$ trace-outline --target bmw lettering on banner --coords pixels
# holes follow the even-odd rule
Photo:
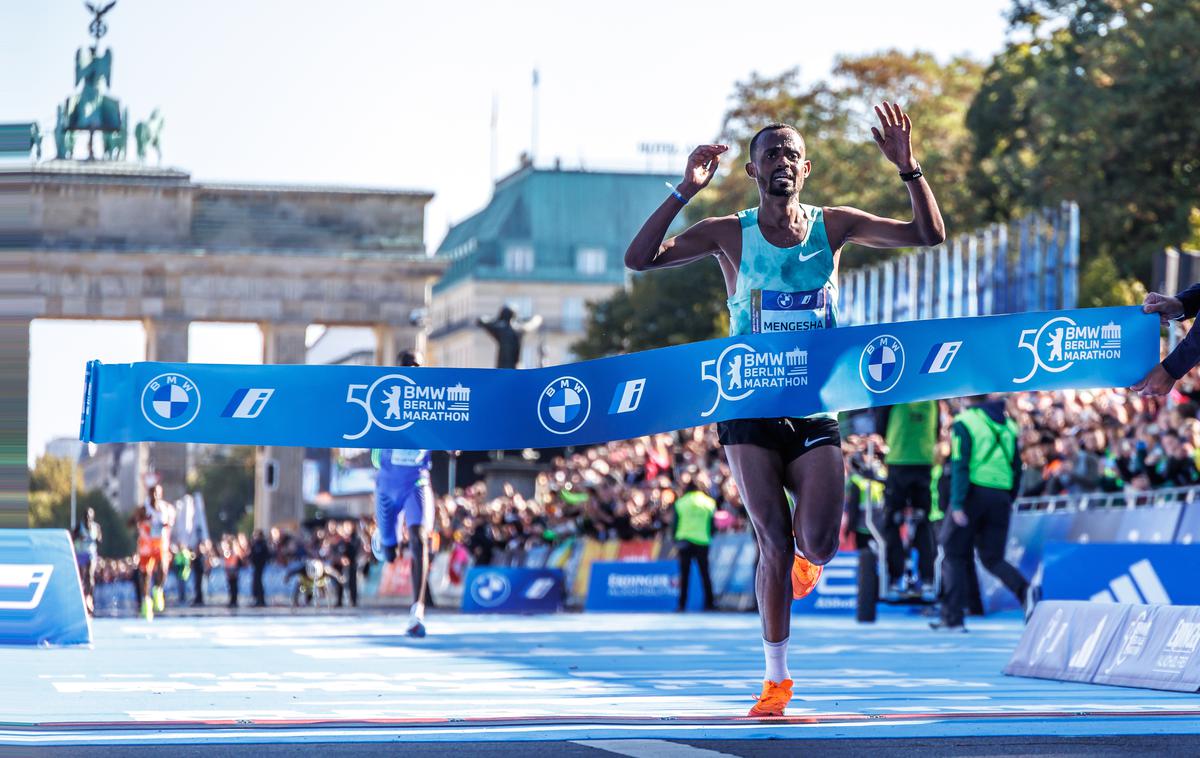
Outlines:
[[[539,397],[537,410],[539,422],[548,431],[554,434],[569,434],[578,430],[586,423],[591,411],[591,397],[586,385],[576,377],[564,376],[551,381],[543,390]]]
[[[91,626],[85,608],[73,547],[67,532],[59,529],[0,529],[0,645],[86,645],[91,643]]]
[[[360,406],[364,412],[363,426],[354,433],[342,433],[345,440],[358,440],[374,428],[389,432],[405,431],[417,424],[444,424],[467,423],[471,417],[471,389],[458,382],[453,385],[424,383],[413,377],[420,376],[419,370],[412,375],[392,373],[380,377],[370,384],[352,384],[348,386],[345,402]]]
[[[172,372],[159,375],[148,382],[142,392],[141,409],[146,420],[152,425],[160,429],[170,431],[182,429],[195,420],[200,410],[201,400],[200,392],[194,383],[184,375]]]
[[[891,335],[881,335],[872,339],[863,349],[859,362],[859,373],[862,383],[870,392],[878,394],[886,393],[896,386],[903,374],[905,363],[905,354],[903,346],[899,339]]]
[[[538,569],[495,567],[472,567],[466,577],[461,610],[470,613],[553,613],[562,607],[564,579],[562,569]]]
[[[701,365],[701,381],[714,383],[716,389],[711,407],[700,415],[705,418],[716,412],[722,400],[736,402],[749,397],[759,388],[775,389],[807,386],[809,382],[809,372],[808,351],[797,346],[788,350],[760,351],[744,342],[726,346],[716,359],[703,361]]]

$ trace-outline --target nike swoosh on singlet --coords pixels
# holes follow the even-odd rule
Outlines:
[[[815,439],[807,439],[806,437],[805,443],[805,447],[809,447],[816,443],[829,438],[828,436],[823,436]]]
[[[818,250],[807,255],[802,254],[798,254],[798,258],[800,262],[805,262],[820,254],[823,251]]]

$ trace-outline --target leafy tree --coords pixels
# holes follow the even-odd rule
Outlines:
[[[70,516],[71,466],[70,459],[43,454],[36,462],[30,476],[30,525],[35,528],[57,528],[71,530]],[[132,554],[135,546],[133,532],[126,519],[116,511],[102,491],[82,489],[82,473],[76,470],[77,499],[76,504],[76,516],[79,521],[89,508],[93,509],[104,536],[100,546],[100,554],[105,557],[124,557]]]
[[[218,450],[210,459],[198,465],[189,477],[188,486],[190,491],[198,491],[203,495],[210,534],[215,538],[220,535],[237,533],[242,516],[252,509],[254,500],[255,450],[254,446],[236,446]]]
[[[969,183],[989,218],[1002,219],[1068,199],[1080,203],[1084,256],[1108,255],[1123,277],[1133,275],[1148,282],[1153,255],[1167,246],[1182,245],[1195,235],[1189,218],[1200,205],[1200,65],[1200,0],[1160,0],[1151,3],[1122,0],[1017,0],[1009,14],[1012,41],[989,67],[966,120],[976,142],[976,159]]]
[[[580,358],[587,359],[709,339],[728,333],[728,315],[725,308],[726,293],[723,276],[715,260],[705,260],[682,267],[650,272],[635,277],[629,287],[618,290],[607,300],[591,303],[585,336],[571,348]]]

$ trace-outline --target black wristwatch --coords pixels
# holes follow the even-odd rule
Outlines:
[[[923,176],[923,173],[919,163],[918,163],[915,169],[910,172],[900,171],[899,175],[903,182],[909,182],[914,180]]]

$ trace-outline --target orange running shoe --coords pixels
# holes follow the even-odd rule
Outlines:
[[[823,566],[813,564],[800,555],[796,553],[791,573],[793,592],[793,597],[798,600],[810,594],[816,587],[823,570]]]
[[[784,710],[792,697],[793,679],[786,679],[781,682],[764,681],[762,692],[758,698],[756,703],[749,712],[748,717],[780,716],[784,715]]]

